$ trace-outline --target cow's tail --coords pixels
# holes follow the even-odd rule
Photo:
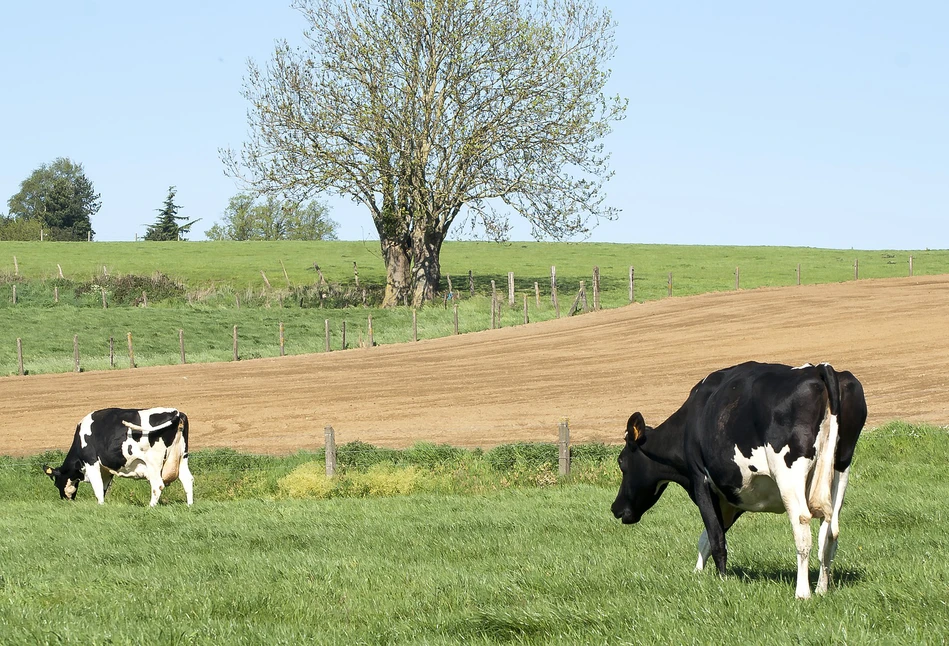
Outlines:
[[[831,519],[833,513],[832,490],[834,464],[839,432],[840,392],[836,371],[828,363],[822,363],[817,368],[821,379],[824,383],[828,397],[826,409],[818,433],[816,451],[816,459],[808,493],[808,507],[813,516]]]
[[[178,412],[178,426],[177,431],[171,445],[166,450],[165,460],[162,467],[162,480],[167,485],[175,481],[178,477],[181,462],[182,458],[187,457],[189,424],[187,416],[182,412]]]

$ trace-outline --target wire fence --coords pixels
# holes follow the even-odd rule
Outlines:
[[[447,274],[442,278],[446,284],[433,304],[447,311],[436,325],[428,315],[430,335],[441,336],[518,325],[659,298],[731,289],[728,279],[699,276],[673,277],[673,272],[624,270],[612,267],[611,275],[601,274],[599,266],[593,266],[589,280],[558,278],[555,265],[550,266],[550,278],[518,277],[508,271],[506,289],[503,276],[481,278],[476,289],[473,272],[453,278]],[[284,322],[279,322],[279,330],[264,330],[261,323],[243,319],[241,327],[234,325],[210,338],[204,331],[207,323],[197,324],[202,333],[191,337],[196,328],[181,327],[161,341],[153,330],[128,330],[124,338],[108,337],[108,357],[102,356],[103,340],[95,340],[96,352],[80,351],[80,343],[98,335],[85,331],[73,335],[72,360],[70,365],[66,348],[51,350],[47,339],[16,337],[16,359],[0,359],[3,370],[9,374],[95,370],[154,365],[194,362],[214,362],[286,355]],[[306,321],[294,330],[294,338],[302,340],[290,353],[330,351],[419,340],[418,308],[411,308],[411,323],[391,319],[374,321],[372,313],[348,322],[338,314],[324,320],[324,335],[314,334],[313,321]],[[272,287],[264,274],[267,286],[258,297],[245,297],[245,307],[283,310],[285,305],[334,308],[331,296],[342,287],[325,281],[320,273],[321,282],[313,287],[312,302],[287,296]],[[79,299],[85,307],[109,308],[114,306],[149,307],[150,298],[145,286],[137,283],[118,294],[119,286],[96,285]],[[41,289],[31,296],[29,286],[13,282],[9,299],[0,299],[0,308],[37,307],[47,308],[60,302],[60,288],[54,285],[48,295]],[[734,290],[761,286],[802,284],[802,267],[798,262],[791,280],[742,280],[741,267],[734,267]],[[483,302],[459,309],[460,302],[470,301],[479,295]],[[853,259],[853,280],[860,279],[860,263]],[[241,295],[235,292],[233,307],[241,309]],[[913,276],[913,257],[909,255],[908,275]],[[261,340],[270,336],[278,340],[275,346]],[[345,303],[342,307],[360,305],[358,300]],[[224,347],[228,339],[233,347],[229,354]],[[832,280],[849,279],[845,272]],[[168,289],[162,282],[154,290]],[[62,281],[63,267],[56,265]]]
[[[282,455],[244,453],[228,448],[204,448],[190,453],[192,464],[209,468],[246,469],[265,469],[281,463],[332,462],[337,469],[363,469],[383,463],[399,466],[412,466],[424,468],[450,467],[468,459],[482,459],[498,472],[523,466],[544,464],[562,469],[560,475],[567,475],[573,462],[606,463],[615,461],[623,444],[587,443],[570,444],[567,438],[565,455],[564,442],[521,442],[497,445],[488,449],[456,447],[451,445],[420,442],[406,448],[395,448],[376,446],[358,440],[332,447],[302,448],[297,453]],[[889,442],[898,439],[949,438],[949,426],[911,425],[900,423],[893,423],[882,427],[864,430],[858,443],[858,454],[860,444]],[[66,454],[61,450],[48,450],[37,455],[22,457],[0,456],[0,470],[33,470],[47,463],[61,462]]]

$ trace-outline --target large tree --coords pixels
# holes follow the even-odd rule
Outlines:
[[[440,277],[439,253],[449,229],[460,217],[480,219],[489,230],[506,217],[499,205],[530,220],[535,237],[563,238],[587,232],[598,219],[614,217],[615,210],[604,206],[603,183],[611,175],[601,141],[614,121],[623,117],[626,101],[602,93],[610,73],[604,66],[614,53],[614,25],[610,13],[585,0],[299,0],[295,4],[308,21],[304,49],[278,42],[272,61],[262,69],[251,61],[243,92],[249,103],[250,138],[239,153],[223,151],[228,171],[262,192],[281,191],[304,195],[327,191],[350,197],[368,208],[378,233],[387,272],[385,306],[411,299],[416,305],[433,297]]]
[[[49,164],[43,164],[32,172],[30,176],[21,183],[19,192],[8,199],[9,218],[37,223],[49,230],[50,239],[69,240],[85,240],[93,234],[91,219],[101,208],[100,195],[95,192],[93,184],[86,176],[81,165],[67,158],[58,158]]]
[[[338,223],[328,217],[328,207],[315,200],[304,203],[280,199],[274,196],[269,196],[258,202],[251,194],[241,193],[230,199],[222,222],[212,226],[205,234],[210,240],[337,240]]]

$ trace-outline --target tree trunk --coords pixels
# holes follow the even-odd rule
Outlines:
[[[411,266],[408,250],[396,241],[382,239],[380,242],[387,275],[385,293],[382,306],[386,308],[393,307],[403,303],[410,292]]]
[[[424,302],[434,300],[440,279],[440,251],[445,235],[440,231],[426,231],[413,235],[412,259],[413,263],[413,307],[420,307]]]

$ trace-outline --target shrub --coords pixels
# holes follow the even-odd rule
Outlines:
[[[420,442],[401,452],[407,463],[426,469],[434,469],[440,467],[448,467],[458,465],[472,453],[465,449],[444,444],[439,445],[434,443]]]
[[[295,468],[288,474],[278,480],[278,491],[281,496],[292,498],[313,498],[324,499],[330,497],[334,489],[334,481],[325,475],[325,464],[320,462],[312,461],[303,464]]]
[[[144,291],[148,300],[154,302],[178,299],[183,298],[186,291],[184,285],[157,271],[153,276],[149,277],[130,274],[121,276],[98,276],[93,278],[87,283],[82,283],[76,286],[75,291],[77,298],[89,293],[97,293],[105,290],[112,304],[119,305],[139,305]]]
[[[556,467],[558,463],[559,451],[556,445],[548,443],[514,443],[497,446],[485,453],[484,457],[494,469],[500,472],[506,472],[514,470],[531,469],[537,469],[544,465]]]
[[[413,466],[398,468],[380,464],[375,465],[365,472],[354,472],[347,474],[345,481],[347,494],[356,497],[404,495],[415,492],[417,482],[420,478],[420,474],[417,468]]]

